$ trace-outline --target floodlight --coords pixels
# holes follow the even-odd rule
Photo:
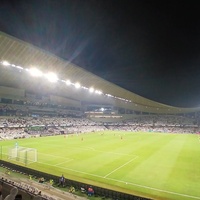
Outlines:
[[[71,81],[69,80],[67,80],[66,83],[67,85],[71,85]]]
[[[19,69],[23,69],[23,67],[19,66],[14,66]]]
[[[103,107],[99,109],[102,111],[103,113],[105,110]]]
[[[45,77],[51,82],[54,83],[58,81],[58,78],[56,74],[51,72],[50,72],[46,74],[45,73]]]
[[[10,63],[7,61],[2,61],[2,64],[5,66],[10,66]]]
[[[101,95],[103,93],[101,91],[97,90],[95,90],[95,93]]]
[[[88,90],[88,88],[84,86],[82,86],[83,89]]]
[[[75,86],[77,89],[81,87],[81,86],[78,82],[74,84],[76,85]]]
[[[41,77],[43,74],[41,71],[36,68],[33,68],[29,69],[30,74],[35,77]]]
[[[89,90],[90,93],[93,93],[94,92],[94,88],[91,87]]]

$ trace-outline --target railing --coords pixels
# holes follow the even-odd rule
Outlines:
[[[103,198],[111,198],[114,200],[150,200],[150,198],[146,198],[132,195],[132,194],[123,193],[121,192],[108,189],[92,185],[93,188],[95,192],[95,196],[99,196]],[[29,175],[33,175],[33,176],[38,178],[40,177],[44,177],[45,180],[53,180],[55,184],[58,184],[59,183],[59,179],[60,177],[35,170],[25,167],[17,165],[1,160],[0,161],[0,165],[3,167],[10,168],[8,169],[18,171],[20,172]],[[74,180],[66,179],[66,186],[72,186],[77,190],[81,190],[81,188],[85,188],[86,192],[87,190],[87,189],[90,185],[80,182]]]

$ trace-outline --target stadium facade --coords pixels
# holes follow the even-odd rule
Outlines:
[[[105,80],[73,64],[39,48],[1,32],[0,33],[0,98],[1,104],[15,104],[22,105],[35,102],[39,105],[55,105],[55,108],[58,108],[68,110],[69,111],[63,114],[69,114],[82,115],[82,113],[87,113],[90,117],[104,116],[102,117],[111,116],[117,120],[119,118],[131,118],[132,115],[139,114],[165,114],[169,115],[173,114],[190,114],[194,115],[199,112],[200,108],[179,108],[159,103],[142,97]],[[44,109],[45,106],[43,106],[43,111],[32,111],[32,115],[40,113],[38,112],[46,113],[50,115],[52,114],[52,110]]]

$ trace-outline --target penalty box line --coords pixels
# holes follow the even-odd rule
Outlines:
[[[58,166],[71,161],[74,159],[69,159],[65,161],[54,165],[54,166]]]
[[[131,162],[138,158],[138,156],[135,156],[135,157],[122,165],[112,171],[103,177],[106,178],[107,177],[121,168],[125,166]]]
[[[58,158],[62,158],[64,161],[65,159],[65,161],[58,163],[52,166],[58,166],[71,161],[75,159],[62,157],[60,156],[52,155],[48,154],[40,153],[38,154],[47,155],[51,157]],[[43,162],[39,162],[37,163],[41,163]]]

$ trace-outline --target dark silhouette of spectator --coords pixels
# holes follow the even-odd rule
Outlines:
[[[88,196],[93,196],[94,195],[94,191],[91,185],[88,189]]]
[[[65,185],[65,178],[63,174],[59,179],[59,186],[60,186],[64,187]]]
[[[15,200],[22,200],[22,195],[20,194],[18,194],[15,196]]]
[[[39,179],[39,183],[44,183],[44,181],[45,181],[43,177],[42,177],[40,178]]]
[[[2,194],[3,184],[4,183],[0,182],[0,200],[2,199]]]
[[[10,194],[6,196],[4,200],[15,200],[15,196],[17,195],[18,191],[19,190],[15,187],[14,187],[10,190]]]

